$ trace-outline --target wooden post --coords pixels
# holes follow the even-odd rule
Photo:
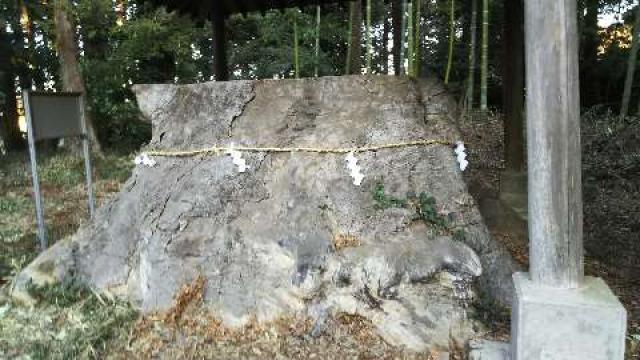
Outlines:
[[[579,91],[577,15],[576,0],[525,0],[525,11],[528,155],[529,230],[530,246],[530,275],[533,282],[540,285],[561,288],[577,288],[583,279],[582,217]]]
[[[213,70],[216,81],[225,81],[229,80],[229,75],[227,63],[226,46],[225,15],[215,6],[212,17],[213,33]]]

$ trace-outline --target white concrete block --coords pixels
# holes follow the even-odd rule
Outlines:
[[[624,354],[626,323],[626,310],[604,282],[600,278],[586,277],[581,287],[577,289],[555,289],[534,284],[526,273],[515,273],[514,277],[515,289],[514,305],[512,309],[512,360],[624,360]]]

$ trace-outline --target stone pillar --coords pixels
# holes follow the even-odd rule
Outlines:
[[[512,335],[511,354],[513,360],[580,360],[623,360],[626,322],[626,311],[602,280],[583,276],[582,218],[578,56],[578,41],[576,0],[525,0],[528,169],[528,195],[530,255],[530,273],[514,274],[515,293],[512,311]]]

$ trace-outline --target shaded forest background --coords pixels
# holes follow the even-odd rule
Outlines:
[[[19,119],[23,113],[19,96],[22,89],[43,90],[86,89],[88,107],[99,142],[104,148],[131,151],[149,139],[150,128],[141,121],[130,86],[136,83],[190,83],[212,80],[212,25],[207,21],[198,21],[154,7],[142,0],[0,0],[0,114],[3,125],[0,129],[5,151],[24,148],[24,137],[19,130]],[[404,51],[401,72],[416,76],[436,76],[448,80],[450,89],[463,99],[471,78],[479,85],[485,77],[487,85],[486,97],[489,108],[500,109],[503,101],[503,70],[512,58],[513,49],[503,47],[503,35],[514,16],[507,0],[488,0],[489,32],[487,41],[488,63],[486,74],[480,72],[482,10],[483,0],[476,0],[476,20],[472,25],[474,0],[436,0],[407,2],[402,23],[395,29],[392,19],[392,7],[382,0],[356,1],[354,6],[337,4],[321,7],[320,28],[317,28],[317,7],[232,16],[227,22],[230,72],[232,79],[284,78],[333,75],[364,72],[368,61],[373,74],[394,73],[391,51],[393,34],[404,30],[402,41],[404,49],[417,49],[417,53]],[[634,2],[627,0],[581,0],[579,4],[580,50],[583,108],[597,106],[617,112],[622,98],[636,7]],[[65,84],[73,81],[73,62],[65,60],[65,51],[75,51],[82,84]],[[76,44],[62,40],[61,21],[67,21]],[[618,18],[607,28],[598,27],[598,15]],[[475,37],[475,66],[469,74],[471,38]],[[365,26],[367,3],[371,5],[371,31],[367,32]],[[635,80],[631,99],[640,97],[640,80]],[[371,58],[367,58],[367,33],[371,33]],[[473,90],[475,99],[481,96],[477,85]],[[631,100],[631,112],[637,111]],[[473,25],[478,29],[473,36]]]

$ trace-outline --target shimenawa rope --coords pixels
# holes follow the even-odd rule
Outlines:
[[[292,152],[299,152],[327,154],[331,153],[336,154],[358,153],[406,147],[437,145],[454,145],[457,143],[446,140],[428,140],[423,139],[405,142],[390,143],[379,145],[371,145],[360,147],[332,148],[308,147],[261,147],[239,146],[219,146],[215,145],[208,148],[193,150],[176,151],[166,150],[153,150],[145,152],[148,156],[167,157],[186,157],[202,155],[226,153],[230,151],[251,152],[271,152],[275,153]]]

